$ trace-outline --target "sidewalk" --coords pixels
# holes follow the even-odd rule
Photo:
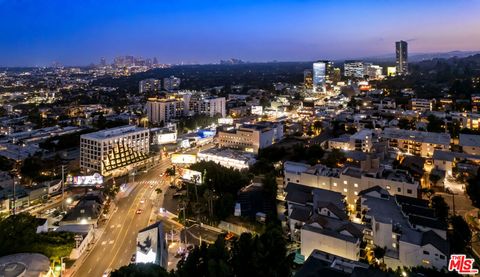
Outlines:
[[[116,203],[112,202],[111,205],[109,214],[107,216],[107,220],[102,223],[100,223],[98,227],[94,229],[94,233],[93,240],[89,245],[87,250],[76,260],[75,261],[70,268],[65,269],[63,275],[67,277],[72,276],[76,273],[76,269],[79,268],[90,254],[93,248],[94,249],[100,240],[100,239],[107,228],[110,221],[113,215],[118,209],[115,204]]]

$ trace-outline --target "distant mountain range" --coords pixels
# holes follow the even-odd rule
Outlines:
[[[476,54],[480,54],[480,51],[451,51],[449,52],[423,53],[409,53],[409,62],[417,62],[434,59],[447,59],[455,57],[461,58],[471,56]],[[360,60],[376,62],[383,62],[394,61],[396,57],[395,58],[395,53],[373,56],[357,58],[354,60]]]

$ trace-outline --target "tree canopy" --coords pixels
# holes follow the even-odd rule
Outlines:
[[[430,203],[430,204],[432,208],[435,212],[435,216],[440,220],[443,222],[446,222],[448,218],[449,211],[449,207],[442,196],[438,195],[436,195],[431,198]]]
[[[465,253],[466,246],[470,243],[472,236],[471,231],[467,223],[462,216],[453,216],[449,219],[452,226],[452,231],[449,235],[449,240],[451,244],[451,253]]]
[[[172,274],[168,273],[165,269],[160,266],[156,264],[150,263],[139,263],[137,264],[130,264],[126,266],[123,266],[116,270],[111,272],[111,277],[162,277],[175,276]]]
[[[75,244],[73,233],[61,232],[36,233],[37,225],[37,221],[35,217],[25,213],[20,213],[22,214],[13,215],[0,220],[0,256],[18,253],[26,252],[41,253],[53,260],[57,260],[61,257],[69,256]]]
[[[287,255],[286,241],[283,237],[281,228],[277,225],[269,224],[264,234],[260,235],[253,235],[249,233],[244,233],[237,239],[233,241],[229,249],[223,237],[219,237],[215,243],[208,246],[204,244],[200,247],[196,247],[190,254],[186,260],[178,265],[178,269],[175,274],[180,277],[193,276],[258,276],[273,277],[290,276],[290,268],[292,261],[292,257]]]
[[[474,178],[469,179],[466,186],[466,192],[472,202],[473,205],[478,208],[480,207],[480,176],[478,171],[477,174]]]

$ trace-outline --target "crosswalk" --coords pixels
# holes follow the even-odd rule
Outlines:
[[[141,181],[135,182],[140,185],[155,185],[153,186],[157,185],[162,184],[162,181],[160,180],[145,180]]]

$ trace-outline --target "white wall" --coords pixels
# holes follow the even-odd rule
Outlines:
[[[342,257],[353,260],[359,260],[359,243],[352,243],[344,240],[310,231],[302,228],[301,233],[301,254],[306,258],[316,249]]]

